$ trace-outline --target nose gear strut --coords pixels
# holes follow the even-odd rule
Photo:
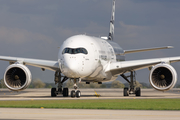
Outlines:
[[[76,83],[77,83],[77,79],[75,77],[73,80],[74,84],[75,85],[73,85],[75,90],[72,90],[71,93],[71,97],[75,97],[79,98],[81,95],[81,93],[78,89],[78,87]],[[80,83],[81,79],[81,78],[78,79]]]

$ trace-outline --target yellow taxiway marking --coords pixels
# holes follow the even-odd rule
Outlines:
[[[94,96],[99,97],[100,97],[100,94],[96,94],[98,93],[94,90],[95,93]]]

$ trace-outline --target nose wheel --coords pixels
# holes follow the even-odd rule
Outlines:
[[[78,89],[76,92],[76,96],[78,99],[81,95],[81,93]]]
[[[78,99],[81,95],[81,93],[78,89],[77,91],[73,90],[71,92],[71,96],[72,98],[77,97]]]

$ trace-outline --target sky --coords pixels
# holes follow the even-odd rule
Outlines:
[[[71,36],[79,34],[85,34],[98,37],[103,36],[107,36],[109,31],[109,23],[111,14],[112,2],[111,0],[0,0],[0,55],[5,56],[32,58],[50,60],[56,61],[58,58],[58,50],[64,40]],[[180,0],[116,0],[115,23],[115,32],[114,41],[118,43],[124,50],[154,47],[165,46],[174,46],[173,49],[155,51],[130,54],[126,54],[126,60],[133,60],[153,58],[180,56],[180,14]],[[39,68],[28,66],[34,79],[40,78],[42,81],[51,83],[54,82],[54,72],[49,70],[43,71]],[[149,69],[144,69],[136,72],[138,81],[148,83],[149,79]],[[0,79],[3,78],[4,72],[9,64],[8,62],[0,61]],[[176,69],[178,74],[180,74],[180,63],[173,63],[172,66]],[[119,80],[124,83],[126,81],[119,77]],[[180,83],[179,79],[177,83]]]

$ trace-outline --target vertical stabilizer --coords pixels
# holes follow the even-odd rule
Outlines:
[[[108,40],[113,40],[114,32],[114,28],[115,14],[115,0],[113,0],[112,9],[111,19],[110,24],[110,29],[109,33]]]

